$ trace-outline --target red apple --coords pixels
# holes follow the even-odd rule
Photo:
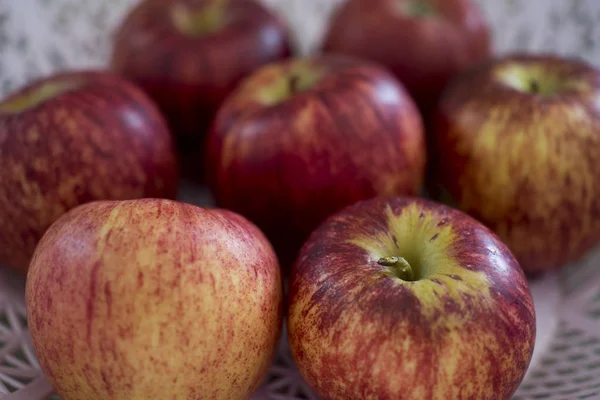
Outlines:
[[[282,284],[276,256],[263,234],[244,218],[225,210],[209,210],[169,200],[144,199],[127,201],[103,201],[83,205],[66,214],[47,231],[36,250],[27,279],[26,296],[28,320],[34,347],[44,373],[63,400],[198,399],[245,400],[263,381],[274,356],[282,321]]]
[[[115,40],[112,67],[144,88],[159,105],[167,117],[175,134],[179,136],[183,154],[189,154],[191,165],[197,167],[202,164],[197,162],[200,145],[219,105],[243,77],[262,65],[289,56],[291,47],[286,28],[280,19],[259,3],[253,0],[146,0],[131,12],[122,23]]]
[[[284,265],[291,264],[299,248],[310,232],[330,214],[356,201],[377,195],[416,194],[421,187],[426,155],[421,117],[409,96],[395,78],[384,69],[368,62],[343,56],[323,56],[288,60],[263,67],[242,83],[220,109],[209,138],[207,150],[209,182],[219,206],[239,212],[256,223],[270,238]]]
[[[408,198],[379,198],[357,203],[332,216],[314,232],[304,246],[294,267],[290,285],[288,327],[292,355],[302,375],[322,398],[332,400],[363,399],[451,399],[496,400],[509,399],[521,382],[531,360],[535,338],[535,312],[527,281],[517,261],[497,236],[474,219],[457,210],[430,201]]]
[[[580,258],[600,241],[600,108],[600,70],[581,62],[548,55],[526,56],[511,55],[500,58],[468,72],[449,87],[441,101],[435,135],[436,159],[438,165],[437,180],[445,194],[444,198],[471,214],[493,229],[511,249],[527,273],[535,274],[557,268]]]
[[[166,124],[155,106],[143,92],[130,83],[115,75],[99,72],[71,72],[40,79],[0,102],[0,263],[24,272],[27,268],[36,244],[46,229],[67,210],[86,202],[102,199],[124,199],[144,197],[172,197],[176,195],[178,174],[172,139]]]
[[[406,87],[426,115],[429,115],[446,83],[459,72],[487,58],[490,53],[490,34],[488,24],[474,2],[470,0],[351,0],[335,12],[323,43],[323,50],[359,56],[379,62],[391,69]]]

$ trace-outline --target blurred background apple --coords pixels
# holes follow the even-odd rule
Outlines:
[[[332,213],[356,201],[379,195],[418,195],[422,187],[426,158],[425,139],[421,117],[413,101],[395,77],[379,65],[349,56],[322,55],[284,61],[263,67],[242,82],[220,109],[207,142],[208,182],[218,205],[238,212],[256,223],[267,235],[274,245],[283,267],[287,268],[312,230]]]
[[[119,76],[103,72],[67,72],[36,81],[0,102],[0,262],[25,273],[34,248],[45,230],[60,216],[73,207],[94,200],[114,200],[153,197],[176,198],[179,174],[172,138],[164,119],[153,102],[141,90]]]
[[[115,37],[111,67],[139,85],[155,100],[165,114],[178,141],[180,151],[184,156],[186,176],[202,178],[202,147],[204,137],[218,107],[240,80],[261,65],[289,56],[292,51],[287,29],[282,19],[254,0],[145,0],[128,14],[126,18],[120,25]]]
[[[542,56],[521,55],[497,59],[468,71],[453,81],[442,96],[432,137],[435,144],[435,183],[439,184],[441,197],[468,212],[494,230],[510,248],[526,271],[533,274],[559,268],[578,260],[600,242],[600,70],[580,61],[548,55]]]
[[[353,55],[376,61],[389,68],[406,87],[419,106],[425,117],[428,118],[436,104],[440,94],[446,83],[458,73],[469,67],[486,59],[490,54],[490,32],[487,22],[477,6],[472,0],[350,0],[333,15],[323,43],[323,51]]]

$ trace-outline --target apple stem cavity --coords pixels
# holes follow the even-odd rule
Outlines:
[[[388,257],[382,257],[378,260],[378,264],[384,266],[393,268],[394,277],[395,276],[405,281],[416,281],[414,271],[410,264],[404,257],[394,256],[390,256]]]
[[[297,94],[311,90],[320,80],[324,74],[321,68],[315,66],[305,60],[300,60],[285,68],[284,73],[272,83],[264,88],[260,94],[260,100],[263,105],[273,106],[289,99]]]
[[[413,0],[409,2],[405,0],[397,0],[397,7],[400,13],[406,15],[410,17],[419,18],[429,17],[433,16],[437,13],[436,9],[430,0]]]
[[[198,37],[212,34],[219,31],[225,24],[225,19],[223,5],[223,1],[216,1],[198,10],[193,10],[186,5],[181,3],[175,3],[171,9],[171,19],[176,28],[182,33],[192,37]]]
[[[433,8],[430,4],[422,2],[423,1],[412,2],[411,14],[417,17],[428,16],[428,15],[432,14]]]

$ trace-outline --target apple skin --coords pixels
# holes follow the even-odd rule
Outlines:
[[[351,0],[342,5],[333,15],[322,46],[323,51],[353,55],[378,62],[389,68],[405,86],[417,103],[425,116],[429,117],[444,87],[451,78],[465,69],[488,58],[491,51],[491,34],[487,21],[476,5],[470,0]],[[409,11],[404,11],[403,7],[431,8],[435,11],[429,15],[415,15]]]
[[[292,355],[302,375],[324,400],[353,399],[478,399],[509,399],[522,380],[530,362],[535,340],[535,312],[527,281],[518,263],[509,250],[491,231],[466,214],[443,205],[422,199],[397,197],[372,199],[357,203],[332,216],[313,233],[302,249],[293,270],[289,294],[288,331]],[[414,266],[419,280],[404,281],[379,263],[380,257],[403,256]]]
[[[203,167],[204,163],[198,162],[198,152],[219,106],[225,98],[243,78],[260,66],[289,56],[292,50],[287,28],[281,20],[258,2],[251,0],[199,0],[145,0],[126,17],[116,35],[111,64],[112,69],[124,75],[138,84],[156,101],[167,118],[174,133],[178,137],[179,147],[186,161],[185,172],[196,179],[203,179],[203,173],[197,173],[198,167]],[[170,16],[173,7],[185,4],[193,12],[213,6],[222,7],[228,21],[223,27],[211,33],[196,35],[179,30]]]
[[[91,71],[72,71],[40,79],[8,97],[0,105],[0,263],[24,273],[27,268],[35,247],[45,230],[61,215],[73,207],[94,200],[115,200],[145,197],[159,197],[172,198],[176,196],[179,172],[172,138],[166,123],[156,107],[144,93],[128,81],[110,73]]]
[[[356,201],[380,195],[414,195],[421,189],[426,159],[425,141],[421,118],[412,100],[395,78],[379,65],[345,56],[324,55],[311,58],[300,58],[279,62],[262,68],[246,79],[226,101],[217,116],[207,143],[208,176],[207,181],[219,206],[236,211],[256,223],[268,236],[278,253],[282,266],[289,271],[297,252],[310,233],[330,214]],[[314,81],[305,88],[282,96],[279,102],[269,99],[270,95],[293,83],[289,80]]]
[[[435,140],[438,195],[477,218],[495,231],[511,249],[526,272],[535,275],[561,267],[580,258],[600,241],[600,71],[580,61],[563,59],[553,55],[510,55],[492,61],[466,73],[452,84],[441,100],[436,123]],[[556,91],[547,95],[528,93],[526,86],[534,82],[544,91]]]
[[[43,371],[63,400],[221,399],[226,400],[245,399],[262,383],[274,356],[281,329],[283,304],[281,276],[274,251],[262,233],[244,218],[225,210],[207,210],[188,204],[161,199],[143,199],[127,201],[101,201],[80,206],[59,219],[46,233],[37,248],[29,271],[26,289],[27,314],[34,346]]]

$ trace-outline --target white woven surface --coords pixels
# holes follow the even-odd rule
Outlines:
[[[600,250],[581,263],[532,283],[538,319],[538,337],[532,365],[515,398],[559,400],[586,399],[600,399]],[[101,66],[105,64],[110,45],[110,34],[126,12],[137,0],[0,0],[0,96],[34,78],[60,69]],[[600,67],[600,0],[477,0],[492,23],[497,53],[515,50],[550,51],[584,58]],[[23,298],[23,281],[0,271],[0,399],[5,400],[41,400],[52,390],[43,379],[31,348],[26,326]],[[293,28],[298,46],[305,53],[317,47],[330,12],[344,0],[263,0],[285,17]],[[277,360],[265,385],[255,396],[254,400],[280,400],[315,399],[293,366],[285,340],[282,340]],[[205,194],[196,188],[185,187],[180,199],[199,204],[206,202]]]

